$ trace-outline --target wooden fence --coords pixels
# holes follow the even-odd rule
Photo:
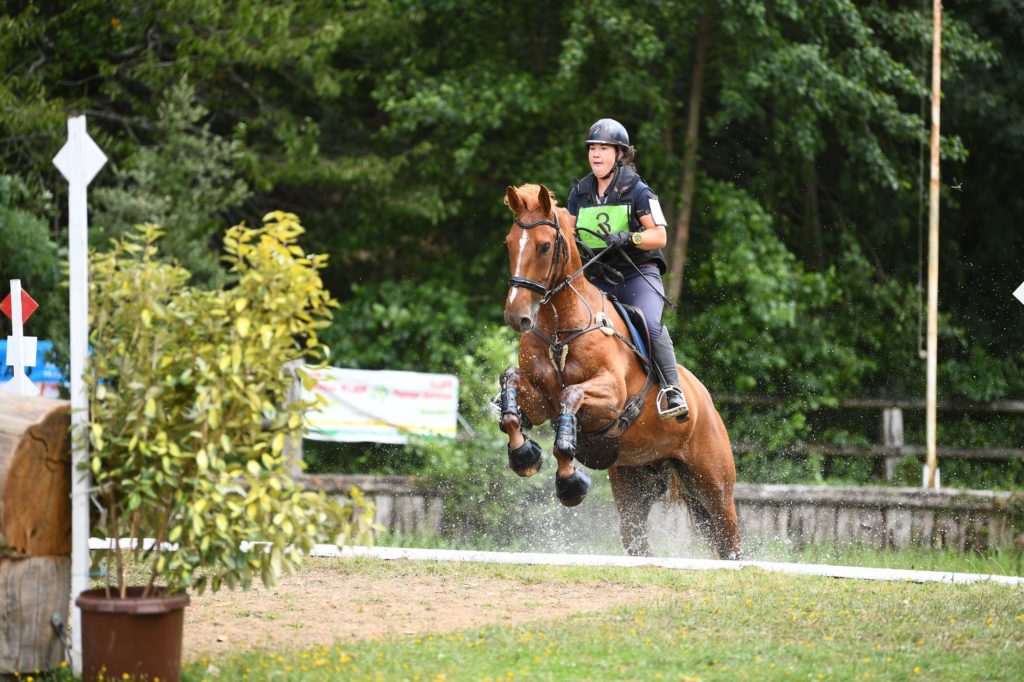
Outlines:
[[[751,549],[769,542],[779,542],[799,548],[811,543],[842,545],[855,544],[879,548],[931,547],[964,550],[1011,546],[1024,539],[1024,494],[986,491],[926,490],[915,488],[882,488],[737,484],[735,496],[745,547]],[[427,533],[443,535],[446,528],[442,493],[420,485],[411,477],[382,476],[309,475],[301,478],[309,488],[342,495],[354,484],[377,503],[376,521],[391,530],[403,533]],[[540,497],[533,490],[524,492],[523,509],[546,504],[567,517],[567,523],[587,522],[580,532],[613,530],[618,528],[614,509],[609,500],[587,499],[583,514],[569,518],[572,510],[559,510],[550,490]],[[689,543],[693,536],[684,506],[658,502],[651,514],[651,529]]]
[[[852,398],[841,402],[837,407],[845,409],[881,410],[881,444],[867,445],[842,445],[830,443],[798,443],[771,450],[778,453],[804,455],[815,453],[830,456],[885,458],[885,478],[892,481],[897,463],[905,456],[926,457],[926,447],[904,443],[904,410],[925,410],[925,401],[904,399]],[[945,459],[961,459],[996,461],[1024,459],[1024,448],[994,447],[965,448],[939,445],[936,453],[940,462]],[[1024,415],[1024,401],[1003,400],[985,403],[939,401],[937,409],[963,413]],[[724,404],[777,405],[781,403],[780,399],[768,397],[723,395],[716,398],[716,402]],[[734,453],[765,452],[765,447],[752,443],[738,442],[733,444]]]

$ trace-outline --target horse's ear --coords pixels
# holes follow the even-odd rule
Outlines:
[[[514,214],[518,215],[525,210],[525,204],[513,186],[507,186],[505,203]]]
[[[541,212],[546,216],[551,213],[552,205],[551,197],[548,189],[543,185],[541,185],[538,194],[538,199],[540,203]]]

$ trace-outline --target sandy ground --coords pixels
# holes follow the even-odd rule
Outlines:
[[[300,574],[285,577],[272,589],[257,583],[247,592],[223,590],[215,594],[192,595],[191,605],[185,611],[184,659],[189,661],[252,649],[279,650],[386,636],[446,632],[456,629],[501,623],[508,624],[554,619],[576,613],[596,611],[623,605],[655,601],[666,593],[665,589],[592,583],[543,585],[489,578],[484,580],[455,576],[423,574],[396,576],[307,569]]]

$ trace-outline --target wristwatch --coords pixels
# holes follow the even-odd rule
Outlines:
[[[635,232],[631,234],[631,241],[633,245],[638,246],[643,242],[643,232]]]

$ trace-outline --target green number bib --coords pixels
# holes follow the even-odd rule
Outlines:
[[[581,241],[592,248],[604,248],[608,245],[597,235],[602,234],[629,231],[629,225],[630,205],[597,206],[581,208],[577,218],[577,232]]]

